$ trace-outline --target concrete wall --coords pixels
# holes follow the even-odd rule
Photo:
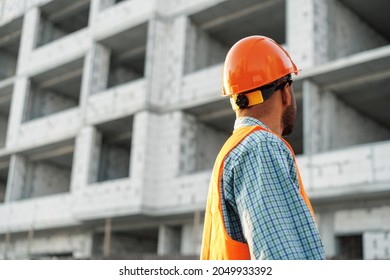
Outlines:
[[[330,38],[327,40],[329,51],[329,59],[332,60],[370,49],[382,46],[388,44],[389,42],[366,23],[359,18],[359,17],[337,0],[331,0],[329,3],[329,34]]]
[[[6,139],[8,124],[8,115],[7,117],[1,114],[0,115],[0,147],[4,147],[6,143]]]
[[[184,73],[189,73],[198,70],[223,62],[228,51],[230,47],[225,46],[195,24],[188,20],[187,30],[186,55],[186,59],[185,64]]]
[[[172,254],[176,254],[180,253],[181,235],[181,227],[178,226],[160,225],[159,229],[158,248],[157,252],[159,255]]]
[[[103,142],[101,147],[100,160],[100,165],[99,170],[98,181],[112,180],[113,179],[126,177],[130,176],[129,175],[130,149],[119,147],[115,145],[106,144]]]
[[[335,231],[340,234],[342,233],[361,232],[381,230],[382,231],[388,231],[390,227],[390,214],[389,216],[390,207],[388,203],[381,206],[376,206],[368,205],[368,207],[362,207],[343,210],[337,211],[335,214]]]
[[[24,196],[20,199],[30,198],[65,192],[68,192],[70,188],[70,183],[71,169],[58,166],[53,164],[42,162],[35,163],[30,163],[28,172],[28,176],[25,183],[28,188],[24,192]]]
[[[291,56],[297,64],[299,68],[303,69],[317,65],[356,53],[375,48],[388,44],[388,41],[375,30],[337,0],[287,0],[287,47]]]
[[[42,15],[41,14],[40,21],[39,30],[39,34],[37,39],[37,43],[36,47],[38,47],[60,38],[66,35],[67,34],[65,31],[61,30],[58,28],[51,22],[45,19],[46,18]]]
[[[364,233],[363,237],[364,251],[364,259],[390,259],[390,231],[370,231]]]
[[[304,106],[303,111],[305,120],[304,123],[304,152],[308,154],[327,151],[360,144],[382,141],[390,139],[390,130],[386,127],[377,123],[368,117],[364,115],[343,101],[335,93],[328,91],[323,92],[317,85],[305,80],[303,88],[303,102]]]
[[[15,74],[16,70],[16,58],[12,55],[11,54],[4,51],[1,51],[0,54],[0,79],[11,77]]]
[[[345,147],[360,144],[386,140],[390,140],[390,130],[386,127],[382,126],[366,116],[360,113],[344,102],[333,93],[331,92],[325,92],[323,95],[323,102],[322,107],[327,109],[323,111],[323,120],[325,131],[322,132],[324,144],[323,151]]]
[[[118,85],[143,77],[143,73],[138,73],[131,69],[127,67],[121,66],[120,62],[115,63],[115,61],[111,61],[112,65],[110,69],[110,73],[109,74],[107,87],[109,88]]]
[[[0,203],[4,203],[5,199],[6,189],[6,183],[4,181],[0,181]]]
[[[72,98],[58,92],[47,90],[43,90],[36,86],[32,85],[30,88],[27,107],[28,107],[25,117],[26,121],[48,115],[70,108],[78,106],[78,99]]]
[[[220,149],[229,136],[228,134],[217,130],[216,129],[197,120],[195,116],[188,114],[183,114],[180,142],[180,174],[187,174],[212,169],[214,164],[215,159]]]
[[[19,196],[12,196],[14,200],[26,199],[64,192],[68,192],[70,188],[70,181],[71,169],[66,168],[43,162],[35,162],[26,161],[27,167],[25,180],[21,186],[21,189],[17,190],[18,189],[13,188],[12,192],[15,193],[16,192],[20,194]]]

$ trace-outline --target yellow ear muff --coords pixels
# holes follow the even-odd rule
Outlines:
[[[246,94],[236,95],[232,95],[230,99],[231,105],[234,111],[247,108],[264,102],[263,96],[261,90],[257,90]]]

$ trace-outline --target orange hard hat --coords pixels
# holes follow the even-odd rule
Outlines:
[[[286,51],[278,44],[273,40],[264,36],[252,36],[242,39],[234,44],[227,54],[223,68],[223,74],[222,78],[223,88],[223,96],[230,96],[248,92],[273,82],[293,72],[297,75],[298,69]]]

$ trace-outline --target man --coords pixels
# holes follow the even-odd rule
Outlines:
[[[291,73],[297,75],[298,69],[286,51],[272,39],[262,36],[250,36],[239,41],[228,51],[223,70],[223,95],[229,97],[237,118],[235,123],[233,135],[229,138],[221,150],[215,163],[208,196],[202,246],[201,259],[324,259],[323,246],[315,223],[314,212],[303,188],[294,153],[290,146],[282,137],[292,132],[297,110],[292,86]]]

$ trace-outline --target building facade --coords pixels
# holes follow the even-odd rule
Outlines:
[[[0,259],[81,258],[130,258],[137,259],[170,258],[198,258],[209,178],[214,160],[220,148],[232,131],[234,119],[228,100],[221,97],[221,67],[227,51],[241,37],[257,34],[272,37],[287,49],[302,72],[293,80],[299,110],[295,132],[288,139],[296,152],[306,190],[314,206],[327,257],[351,259],[389,259],[390,255],[390,31],[387,18],[390,2],[383,0],[47,0],[1,0],[0,5]]]

